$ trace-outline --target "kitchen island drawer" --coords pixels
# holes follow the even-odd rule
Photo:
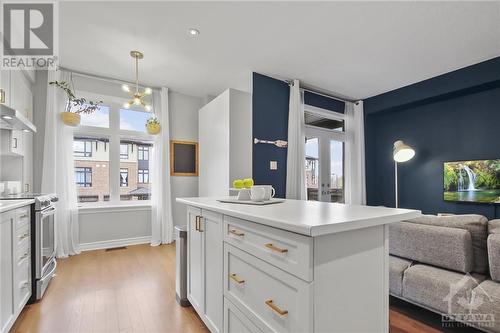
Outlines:
[[[262,331],[249,320],[233,303],[226,298],[224,298],[224,333],[262,333]]]
[[[231,301],[263,332],[271,331],[276,332],[312,332],[312,284],[304,281],[281,270],[227,243],[224,246],[224,296]]]
[[[304,280],[309,282],[313,280],[312,258],[313,250],[313,238],[244,220],[228,216],[224,216],[224,240],[229,243],[243,250]]]

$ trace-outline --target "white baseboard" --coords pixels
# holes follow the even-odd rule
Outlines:
[[[104,241],[87,243],[83,243],[79,245],[80,250],[83,251],[97,250],[104,249],[126,246],[141,244],[150,243],[151,239],[151,236],[144,236],[142,237],[138,237],[122,239]]]

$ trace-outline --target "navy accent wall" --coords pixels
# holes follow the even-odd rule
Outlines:
[[[266,140],[287,140],[288,128],[289,88],[288,83],[253,72],[253,87],[252,100],[253,116],[252,121],[253,133],[253,137]],[[287,150],[273,145],[263,144],[253,145],[253,177],[256,184],[271,184],[276,190],[276,197],[285,198],[286,188],[286,168]],[[270,170],[270,161],[278,161],[278,170]]]
[[[498,206],[482,204],[445,202],[443,198],[443,162],[447,161],[500,158],[500,57],[446,74],[406,87],[367,99],[364,103],[365,119],[367,202],[370,205],[394,206],[394,163],[392,159],[392,145],[395,140],[401,139],[416,149],[416,156],[408,162],[399,165],[399,195],[401,207],[419,209],[426,213],[477,213],[491,218],[498,217]]]
[[[304,91],[304,102],[305,104],[313,106],[332,111],[340,113],[344,113],[345,102],[343,102],[307,91]]]

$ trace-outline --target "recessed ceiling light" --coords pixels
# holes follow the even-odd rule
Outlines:
[[[189,35],[194,36],[201,34],[199,33],[201,32],[197,29],[192,28],[188,29],[188,31]]]
[[[29,133],[30,131],[26,129],[23,129],[23,132]]]
[[[3,119],[7,120],[11,120],[14,119],[10,116],[4,115],[6,116],[2,116]]]

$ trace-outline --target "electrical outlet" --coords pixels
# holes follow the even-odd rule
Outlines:
[[[270,161],[270,170],[277,170],[278,168],[277,161]]]

